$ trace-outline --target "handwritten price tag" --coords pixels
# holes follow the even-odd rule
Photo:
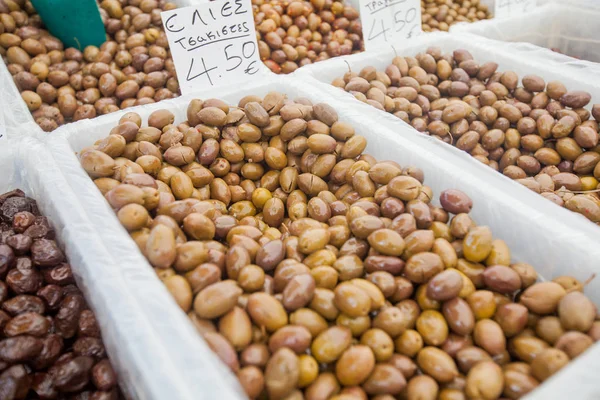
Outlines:
[[[204,87],[213,87],[245,80],[259,71],[261,67],[250,0],[220,0],[177,9],[161,13],[163,22],[173,57],[182,93],[187,94]]]
[[[360,9],[361,21],[363,28],[363,36],[366,50],[371,50],[388,44],[393,44],[394,40],[403,39],[409,39],[418,36],[422,34],[421,21],[421,0],[360,0]]]
[[[532,11],[536,6],[536,0],[496,0],[495,5],[495,12],[494,17],[499,18],[512,17]]]

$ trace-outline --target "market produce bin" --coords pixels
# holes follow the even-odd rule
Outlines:
[[[57,234],[57,241],[63,246],[77,283],[95,314],[102,333],[104,342],[124,392],[129,398],[146,399],[214,399],[216,394],[235,398],[235,381],[229,381],[217,365],[209,369],[205,363],[211,363],[210,352],[197,340],[195,332],[189,329],[186,320],[169,311],[176,306],[165,288],[146,275],[149,270],[130,258],[118,259],[119,251],[101,239],[99,227],[89,217],[74,192],[78,190],[73,181],[68,181],[44,144],[32,137],[0,145],[0,194],[16,189],[22,189],[26,195],[36,200],[41,213],[49,219]],[[138,293],[132,293],[131,280],[143,284]],[[143,305],[138,303],[140,295],[144,297]]]
[[[469,24],[459,24],[452,26],[451,32],[462,33],[469,33],[496,40],[511,42],[525,42],[559,52],[539,51],[535,56],[542,57],[561,62],[574,62],[568,57],[572,57],[586,61],[591,61],[595,63],[600,61],[600,42],[598,38],[600,30],[597,26],[596,22],[600,16],[600,9],[577,3],[571,4],[559,3],[550,3],[531,12],[510,18],[496,19]],[[521,47],[528,49],[525,45]]]
[[[29,134],[31,132],[43,132],[36,123],[20,93],[14,81],[13,77],[8,70],[6,64],[6,57],[3,57],[0,67],[0,89],[2,89],[3,104],[4,104],[2,111],[5,115],[5,124],[8,135],[17,137]],[[202,1],[200,0],[170,0],[179,7],[191,6]]]
[[[549,62],[544,58],[536,58],[539,48],[535,46],[528,46],[524,49],[519,44],[500,42],[472,35],[437,33],[424,36],[409,42],[400,43],[373,53],[343,57],[301,69],[294,76],[316,85],[348,106],[352,105],[360,114],[376,119],[388,128],[401,132],[406,139],[421,143],[427,142],[457,156],[466,166],[467,171],[480,173],[494,181],[502,181],[508,184],[506,192],[515,198],[545,212],[548,218],[568,224],[593,237],[598,236],[598,227],[590,223],[583,217],[548,202],[539,202],[540,196],[507,177],[482,164],[469,154],[455,147],[413,129],[406,131],[401,129],[406,125],[403,121],[391,114],[356,100],[351,94],[331,85],[332,80],[343,76],[349,70],[358,72],[366,66],[372,66],[379,70],[384,70],[396,55],[413,56],[432,46],[441,48],[444,53],[452,52],[457,49],[467,49],[478,63],[493,62],[498,63],[498,71],[512,70],[520,77],[530,74],[538,75],[548,82],[555,80],[562,82],[570,90],[579,90],[589,92],[591,96],[590,104],[600,103],[600,85],[595,70],[586,67],[588,63],[578,62],[565,64],[558,62]]]
[[[574,226],[548,217],[550,213],[559,211],[539,197],[523,199],[511,195],[520,187],[506,180],[489,176],[484,169],[474,168],[462,157],[426,140],[418,141],[412,138],[411,128],[402,124],[390,124],[364,106],[344,99],[331,91],[321,89],[323,85],[311,86],[307,79],[299,80],[288,77],[274,77],[236,89],[206,91],[195,96],[202,99],[217,98],[235,105],[245,95],[265,96],[269,91],[279,91],[291,98],[304,97],[315,103],[324,101],[336,109],[340,120],[351,124],[358,133],[368,140],[367,152],[380,160],[395,160],[403,166],[415,165],[424,171],[426,184],[434,191],[434,204],[439,204],[438,196],[441,191],[450,188],[462,190],[472,198],[474,205],[471,214],[478,224],[490,226],[495,237],[503,239],[511,249],[514,261],[528,262],[535,266],[543,280],[570,274],[583,281],[598,272],[599,241]],[[124,274],[123,281],[142,308],[147,298],[145,286],[160,284],[148,262],[142,257],[135,243],[121,226],[116,216],[85,171],[80,167],[77,152],[106,136],[126,111],[121,111],[89,121],[82,121],[60,128],[47,143],[61,169],[73,188],[88,217],[97,228],[97,234],[102,237],[101,243],[108,248],[115,259],[127,260],[128,266],[136,268],[136,275]],[[529,397],[543,399],[551,389],[553,395],[572,395],[577,391],[578,398],[587,398],[600,389],[593,383],[593,367],[600,352],[600,347],[595,346],[559,373]],[[176,124],[185,121],[188,103],[195,97],[184,96],[173,100],[126,110],[137,112],[145,122],[152,112],[164,108],[174,113]],[[586,292],[595,303],[600,302],[600,281],[593,279],[586,288]],[[169,302],[169,312],[178,320],[185,317],[184,313]],[[580,382],[586,379],[586,384],[575,390],[569,382],[574,374]],[[181,367],[194,368],[206,354],[201,353],[196,361],[190,359]],[[187,332],[190,327],[179,326],[179,330]],[[170,339],[177,340],[176,333]],[[206,380],[204,388],[210,387]]]

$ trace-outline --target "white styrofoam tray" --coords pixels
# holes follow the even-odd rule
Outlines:
[[[208,369],[201,374],[196,369],[193,377],[185,372],[188,367],[181,359],[181,354],[197,352],[208,352],[204,346],[197,346],[196,333],[179,328],[181,321],[169,313],[175,303],[160,283],[149,280],[141,295],[146,296],[145,304],[153,309],[151,313],[142,311],[125,279],[134,279],[141,283],[145,281],[144,274],[137,274],[136,269],[140,267],[126,258],[119,258],[119,253],[102,239],[97,225],[88,216],[81,203],[45,145],[36,139],[28,137],[0,145],[0,194],[18,188],[36,200],[42,214],[48,217],[56,230],[58,242],[63,246],[77,282],[97,318],[110,359],[118,374],[121,385],[128,398],[145,399],[213,399],[221,395],[229,396],[235,387],[218,368]],[[202,391],[191,391],[193,384],[203,383],[212,382]],[[161,328],[164,324],[172,327],[171,331]]]
[[[403,165],[414,165],[424,170],[426,183],[434,190],[436,203],[440,192],[445,189],[456,188],[466,192],[474,201],[472,216],[480,224],[490,226],[496,237],[505,240],[512,250],[513,260],[532,263],[545,280],[567,274],[585,280],[600,270],[600,242],[573,227],[548,218],[547,207],[552,204],[537,197],[534,206],[515,199],[507,193],[520,186],[505,180],[489,178],[484,169],[473,168],[470,172],[463,159],[428,141],[420,143],[408,138],[413,134],[408,126],[399,123],[391,127],[378,121],[377,116],[364,111],[354,103],[339,100],[317,87],[311,87],[306,80],[277,76],[233,90],[212,90],[197,96],[204,99],[216,97],[235,105],[241,97],[251,94],[262,96],[273,90],[283,92],[291,98],[304,97],[316,103],[326,101],[338,111],[340,120],[351,123],[358,133],[368,138],[367,152],[381,160],[392,159]],[[76,152],[106,136],[125,112],[121,111],[89,121],[81,121],[59,128],[47,143],[53,155],[97,230],[104,246],[111,248],[113,257],[126,261],[128,268],[137,270],[135,274],[122,270],[125,284],[136,298],[143,313],[153,309],[143,305],[148,299],[146,285],[161,285],[150,267],[117,219],[91,180],[79,165]],[[583,362],[584,358],[575,362],[543,386],[552,387],[555,381],[561,389],[571,374],[576,374],[579,380],[585,379],[578,388],[581,399],[600,394],[600,384],[596,383],[591,375],[600,358],[600,346],[589,351],[591,360]],[[151,112],[165,107],[175,114],[177,123],[185,120],[187,105],[192,97],[186,96],[129,110],[138,112],[145,122]],[[205,352],[193,353],[180,367],[188,372],[216,368],[217,363]],[[184,322],[185,315],[172,301],[164,307],[180,322],[179,332],[190,331],[189,322]],[[587,287],[587,292],[596,304],[600,304],[600,280],[593,280]],[[206,389],[210,381],[204,381],[196,390]],[[549,398],[537,393],[531,397],[537,399]],[[178,341],[177,334],[167,337]],[[576,390],[570,387],[569,394]]]
[[[492,61],[499,64],[498,71],[514,70],[520,77],[529,74],[537,74],[548,82],[554,80],[562,81],[569,90],[586,90],[593,96],[590,104],[600,103],[600,75],[595,75],[592,71],[575,69],[570,65],[544,63],[529,55],[528,49],[523,50],[519,44],[500,42],[476,36],[461,34],[435,33],[376,52],[359,54],[332,59],[300,69],[292,75],[315,85],[348,106],[367,117],[375,119],[390,129],[400,131],[408,139],[420,144],[427,143],[438,147],[449,154],[454,154],[467,173],[480,173],[490,182],[506,185],[506,193],[540,211],[546,213],[547,217],[568,225],[593,237],[600,235],[600,228],[579,214],[571,212],[545,199],[520,184],[482,164],[467,153],[427,135],[418,132],[412,128],[407,131],[402,129],[408,125],[393,115],[356,100],[351,94],[330,85],[334,78],[341,77],[349,68],[357,72],[370,65],[382,70],[388,66],[395,55],[413,56],[431,46],[438,46],[445,52],[451,52],[456,49],[466,49],[471,52],[475,60],[481,63]]]
[[[539,52],[539,56],[558,62],[578,63],[573,57],[593,62],[600,62],[600,28],[597,23],[600,18],[600,9],[595,10],[562,3],[552,3],[536,9],[529,13],[516,16],[512,18],[494,19],[468,24],[464,23],[453,25],[449,31],[454,32],[469,33],[497,40],[529,43],[545,48]],[[563,54],[553,52],[550,48],[558,48]]]

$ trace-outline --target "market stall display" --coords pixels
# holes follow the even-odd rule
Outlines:
[[[528,43],[505,43],[458,30],[498,25],[509,40],[519,17],[488,21],[496,2],[488,0],[422,0],[424,35],[365,52],[357,0],[253,1],[258,50],[267,67],[247,81],[215,85],[181,96],[159,12],[203,0],[98,0],[108,41],[98,48],[68,49],[45,31],[29,0],[0,0],[0,53],[8,64],[0,66],[0,210],[0,399],[57,398],[357,400],[598,398],[600,389],[594,375],[600,359],[600,282],[598,278],[600,206],[600,74],[596,63],[577,60]],[[594,12],[583,0],[545,6],[540,0],[524,35],[551,12]],[[593,43],[593,26],[581,23],[572,39]],[[567,44],[560,51],[580,54],[585,46]],[[557,43],[557,38],[543,33],[541,45]]]
[[[405,389],[408,396],[457,395],[518,398],[527,394],[598,340],[594,329],[595,305],[580,292],[584,285],[572,277],[558,277],[554,282],[538,283],[536,271],[530,264],[513,263],[505,241],[494,239],[488,226],[477,226],[468,214],[474,203],[465,193],[450,188],[439,195],[441,207],[431,206],[432,192],[419,168],[378,160],[363,153],[368,143],[327,104],[287,101],[284,94],[270,91],[265,97],[244,96],[235,108],[218,99],[192,100],[187,109],[188,121],[174,126],[175,115],[164,108],[149,115],[145,129],[138,113],[124,114],[110,135],[93,147],[80,150],[80,162],[175,299],[216,354],[236,374],[250,399],[266,391],[270,399],[291,396],[327,396],[345,392],[363,395],[397,395]],[[319,364],[328,364],[332,372],[319,373]],[[511,301],[520,290],[520,304]],[[361,345],[351,345],[353,336]],[[417,368],[425,375],[414,376]]]
[[[346,122],[355,128],[355,135],[364,136],[368,143],[366,151],[381,160],[387,159],[392,160],[397,160],[401,162],[402,168],[411,165],[416,165],[423,170],[425,178],[424,184],[430,186],[433,193],[441,193],[442,191],[454,188],[458,188],[473,199],[473,208],[471,212],[472,218],[480,224],[484,224],[490,226],[492,232],[496,232],[493,238],[502,238],[512,250],[512,259],[524,262],[528,262],[535,266],[541,276],[547,279],[551,279],[559,276],[562,274],[574,274],[580,282],[585,282],[591,275],[594,268],[584,268],[577,271],[571,268],[574,264],[572,258],[573,253],[569,251],[560,252],[536,251],[532,249],[540,249],[549,246],[553,249],[562,248],[566,240],[569,244],[569,248],[572,249],[571,245],[577,247],[584,246],[586,249],[595,248],[595,242],[589,238],[582,234],[577,232],[571,228],[549,220],[543,217],[543,213],[520,205],[516,207],[509,212],[502,212],[498,204],[505,204],[510,202],[514,202],[510,197],[503,193],[506,189],[503,183],[497,186],[494,181],[494,186],[488,185],[472,176],[465,174],[451,165],[454,163],[453,157],[446,157],[440,158],[440,154],[431,146],[423,148],[415,145],[410,141],[404,139],[396,133],[390,131],[371,120],[365,120],[351,111],[351,108],[342,107],[329,97],[326,97],[316,89],[308,88],[298,89],[303,86],[294,84],[288,79],[284,77],[282,79],[252,86],[245,88],[242,92],[238,89],[229,93],[221,91],[214,93],[223,99],[223,102],[215,99],[205,98],[203,102],[195,101],[191,97],[177,99],[169,101],[163,104],[155,104],[150,106],[146,106],[138,110],[132,110],[139,114],[139,118],[133,114],[121,112],[117,114],[106,116],[94,121],[84,121],[62,128],[58,133],[60,137],[64,137],[68,140],[68,144],[58,138],[52,143],[52,151],[56,154],[60,154],[60,158],[59,162],[69,174],[69,179],[73,179],[82,184],[85,189],[81,191],[80,196],[81,201],[88,205],[89,209],[93,212],[95,220],[100,224],[112,227],[110,231],[105,230],[104,239],[109,243],[121,243],[123,247],[119,250],[125,254],[138,253],[140,251],[135,242],[130,239],[126,239],[126,229],[115,230],[113,225],[120,223],[118,217],[120,216],[121,221],[124,221],[129,228],[133,228],[128,217],[132,215],[129,209],[138,208],[139,212],[134,215],[144,214],[141,208],[134,205],[127,207],[123,211],[119,212],[105,210],[103,205],[107,204],[106,199],[102,198],[99,193],[97,187],[82,169],[78,166],[79,162],[70,152],[76,151],[81,157],[81,161],[84,161],[88,168],[91,164],[90,163],[98,153],[96,152],[89,153],[92,149],[95,143],[105,149],[105,144],[112,142],[116,139],[111,136],[107,139],[107,134],[113,131],[113,136],[130,124],[125,121],[135,121],[137,122],[142,121],[142,127],[141,132],[147,133],[156,132],[157,126],[169,121],[173,118],[173,125],[167,127],[166,132],[161,132],[161,137],[168,141],[181,135],[176,135],[176,130],[180,130],[184,137],[181,141],[185,141],[190,144],[189,140],[193,137],[194,130],[186,129],[185,124],[181,126],[181,123],[188,120],[188,105],[192,104],[191,110],[197,109],[201,105],[207,104],[207,108],[202,115],[208,116],[223,115],[218,111],[211,107],[216,107],[223,111],[226,103],[229,108],[227,116],[231,114],[230,122],[240,117],[243,119],[237,122],[248,125],[248,121],[243,120],[248,117],[242,116],[237,106],[242,98],[246,97],[244,102],[252,100],[263,100],[271,91],[284,88],[287,98],[292,99],[303,97],[313,102],[325,101],[337,110],[338,118],[338,122]],[[185,296],[177,297],[181,305],[187,307],[195,321],[200,327],[210,329],[210,324],[207,325],[202,319],[198,320],[198,315],[193,311],[195,303],[200,308],[200,312],[204,313],[201,304],[212,304],[209,302],[205,302],[205,299],[217,299],[221,296],[214,297],[208,295],[216,289],[220,289],[223,285],[225,293],[229,293],[229,289],[233,289],[233,293],[239,293],[238,290],[243,290],[237,283],[239,276],[235,279],[236,283],[226,279],[228,273],[237,269],[232,266],[227,270],[227,252],[225,251],[229,246],[228,237],[226,234],[222,240],[220,235],[217,238],[217,230],[215,225],[214,239],[206,241],[202,246],[197,242],[202,239],[196,240],[186,232],[186,224],[188,229],[188,232],[192,232],[191,228],[196,215],[193,216],[187,220],[187,225],[183,219],[178,219],[188,212],[182,209],[183,214],[178,215],[175,223],[170,223],[171,229],[177,228],[178,233],[176,234],[175,239],[177,241],[185,240],[186,242],[182,248],[197,248],[198,252],[186,252],[187,255],[197,254],[204,259],[202,255],[206,250],[212,253],[209,260],[215,260],[217,266],[221,265],[225,274],[220,278],[219,282],[215,288],[208,291],[201,296],[202,300],[196,300],[200,294],[192,292],[191,298]],[[241,203],[234,205],[230,203],[231,213],[220,205],[220,202],[214,200],[202,201],[199,200],[198,211],[204,211],[204,205],[208,206],[206,217],[212,222],[212,218],[218,217],[224,222],[233,218],[243,223],[249,223],[253,225],[249,226],[236,226],[235,231],[243,232],[242,236],[250,231],[252,236],[249,241],[244,238],[239,237],[233,240],[233,234],[229,237],[236,245],[240,245],[239,240],[245,245],[251,245],[256,239],[263,243],[268,239],[258,239],[263,236],[262,230],[260,236],[256,236],[257,232],[250,226],[262,226],[263,228],[267,227],[256,220],[256,217],[261,218],[259,210],[256,210],[257,214],[241,221],[246,212],[252,213],[253,207],[256,207],[252,201],[243,199]],[[205,197],[209,193],[219,193],[214,196],[219,196],[225,194],[224,200],[227,201],[227,191],[220,191],[226,187],[229,188],[229,184],[224,182],[230,182],[235,183],[228,192],[237,196],[243,195],[235,182],[229,181],[235,177],[231,172],[231,167],[228,173],[220,178],[216,175],[222,173],[221,167],[232,166],[232,163],[226,160],[220,149],[214,163],[205,165],[199,168],[200,161],[197,158],[189,167],[198,167],[191,170],[184,168],[193,176],[202,179],[202,175],[206,178],[211,176],[205,172],[210,171],[218,174],[213,176],[214,185],[208,185],[210,189],[204,188],[192,189],[192,193],[200,194]],[[178,272],[177,266],[184,266],[176,261],[172,268],[173,269],[159,270],[159,276],[163,278],[169,279],[168,285],[174,293],[190,293],[185,289],[188,284],[192,288],[191,283],[183,283],[189,280],[195,284],[202,281],[194,281],[195,277],[205,276],[196,274],[202,271],[207,272],[211,270],[212,266],[204,265],[197,271],[194,269],[184,272],[182,270]],[[251,173],[253,168],[255,172],[259,170],[255,164],[262,165],[265,176],[263,182],[274,182],[270,180],[276,175],[275,171],[268,171],[272,168],[265,162],[259,163],[245,163],[249,166],[244,168],[244,173]],[[230,146],[231,142],[237,142],[237,138],[229,136],[233,134],[234,130],[227,124],[217,129],[221,132],[221,142],[224,140],[225,147],[222,149],[235,149]],[[204,137],[202,143],[208,142],[205,148],[211,149],[216,142],[211,139],[216,138],[218,143],[219,139],[215,136],[216,132],[212,127],[210,131],[204,130],[203,125],[199,125],[199,130],[209,136]],[[252,259],[253,266],[245,272],[255,272],[260,275],[260,269],[265,276],[273,275],[274,278],[278,267],[266,272],[256,261],[255,255]],[[213,347],[222,350],[227,349],[227,342],[230,340],[224,341],[217,339],[218,335],[213,335],[209,334],[209,341],[214,338]],[[112,203],[121,196],[113,196],[122,191],[127,193],[129,186],[119,184],[114,193],[107,196]],[[152,150],[152,154],[157,157],[159,153],[164,160],[169,159],[174,154],[167,153],[166,157],[160,149],[160,139],[152,144],[158,149],[158,153]],[[130,169],[138,169],[135,162],[130,160],[126,162],[121,157],[115,162],[128,164],[119,170],[124,171]],[[180,185],[179,180],[184,181],[188,180],[182,175],[189,175],[186,173],[176,175],[179,177],[172,181],[168,181],[176,187],[175,192],[179,193]],[[151,231],[142,230],[134,234],[135,238],[141,243],[147,238]],[[99,179],[98,184],[102,185],[107,184],[110,186],[103,186],[103,189],[107,189],[112,185],[119,183],[112,180],[115,176],[110,179]],[[528,240],[531,236],[531,240],[525,243],[522,238],[515,237],[514,232],[522,232],[526,228],[529,233],[527,236]],[[266,196],[263,200],[269,197],[263,188],[257,187],[255,199],[257,202],[259,197]],[[196,199],[189,199],[185,200],[178,200],[173,204],[182,205],[189,203],[188,205],[197,207],[190,203],[196,203]],[[272,191],[270,204],[278,202],[275,198],[281,195],[282,190]],[[233,302],[248,313],[250,312],[244,300],[240,303]],[[169,148],[174,151],[180,148],[184,152],[189,150],[184,147],[191,147],[186,144]],[[141,143],[136,143],[135,138],[125,146],[132,148],[139,147]],[[158,179],[153,179],[158,187],[164,190],[166,184]],[[597,283],[593,279],[588,285],[587,293],[593,293],[592,287]],[[431,196],[433,204],[437,207],[441,206],[437,196]],[[578,255],[582,255],[586,257],[591,257],[590,260],[595,257],[593,254],[585,252],[577,252]],[[165,234],[169,235],[168,231],[166,231],[161,227],[156,230],[163,233],[157,233],[152,237]],[[591,261],[581,260],[575,264],[579,266],[589,265]],[[271,239],[270,235],[275,233],[274,229],[269,229],[267,233],[266,229],[265,232],[267,238]],[[227,362],[235,368],[235,358],[227,358]],[[164,215],[156,218],[156,220],[160,220],[165,223],[169,219]],[[257,146],[250,146],[252,143],[245,143],[243,148],[253,148],[258,151]],[[177,169],[173,167],[169,167],[161,174],[161,178],[164,178],[163,174],[169,170],[173,172]],[[240,176],[239,186],[247,187],[248,181],[242,184],[243,176]],[[276,149],[269,149],[268,153],[264,153],[265,157],[269,154],[270,157],[276,153],[272,152]],[[233,163],[233,168],[239,168],[245,161],[238,163]],[[311,206],[321,200],[326,201],[316,196],[318,198],[311,201]],[[147,166],[144,161],[152,157],[144,157],[138,161]],[[247,110],[259,110],[254,103]],[[303,205],[295,205],[293,209],[303,210]],[[279,146],[277,143],[278,140],[277,135],[273,141],[273,146]],[[210,228],[211,225],[207,223],[201,226],[208,226],[209,234],[213,231]],[[127,125],[117,129],[113,129],[120,125],[119,121]],[[563,244],[562,247],[555,241],[558,237]],[[300,141],[303,135],[300,134],[294,143]],[[313,121],[309,125],[320,125],[317,121]],[[144,142],[143,148],[153,148]],[[151,188],[141,189],[146,192],[152,192]],[[240,361],[239,368],[242,369],[245,365]],[[274,95],[272,93],[267,99],[271,101]],[[215,324],[215,328],[219,333],[219,324]],[[310,208],[307,201],[306,205],[308,214]],[[224,150],[229,158],[230,155],[229,150]],[[227,215],[223,215],[219,217],[219,213],[227,212]],[[156,211],[150,211],[150,215],[155,215]],[[228,352],[219,354],[227,354],[232,355],[235,353]],[[265,144],[264,152],[270,147]],[[271,116],[269,119],[273,118],[277,120],[278,116]],[[218,207],[219,212],[215,212],[214,207]],[[371,250],[371,255],[375,255],[375,250]],[[176,168],[184,169],[183,164]],[[254,185],[260,186],[260,180]],[[266,139],[260,139],[259,142],[253,142],[256,144]],[[154,253],[157,254],[162,254],[168,257],[166,253]],[[338,276],[338,283],[343,282]],[[283,290],[278,284],[278,291]],[[252,111],[259,113],[264,116],[261,111]],[[305,104],[307,100],[299,100]],[[207,162],[208,158],[203,158],[204,162]],[[359,161],[358,167],[364,163]],[[290,271],[294,271],[296,267],[292,267]],[[242,294],[241,298],[244,299],[247,297]],[[287,202],[282,200],[284,207]],[[312,182],[318,182],[315,177]],[[164,198],[164,194],[159,194],[159,196]],[[130,189],[137,192],[135,187]],[[308,129],[308,125],[309,121],[305,121]],[[152,247],[157,251],[159,247]],[[339,252],[335,257],[339,259]],[[208,264],[215,263],[208,260]],[[232,259],[238,256],[229,256]],[[201,282],[199,287],[204,288]],[[151,256],[152,259],[157,260],[154,256]],[[252,134],[257,132],[247,131]],[[288,175],[290,170],[285,170]],[[134,179],[139,179],[137,174]],[[544,200],[538,200],[543,204]],[[310,264],[310,258],[306,261]],[[176,277],[172,277],[173,273],[175,273]],[[195,173],[191,171],[198,169]],[[367,197],[363,200],[369,201]],[[250,248],[256,250],[255,246]],[[292,157],[289,153],[289,145],[288,148],[288,154]],[[213,189],[217,190],[219,192],[214,192]],[[366,268],[366,266],[363,262],[363,267]],[[150,269],[147,263],[146,268]],[[328,265],[332,268],[335,269],[332,265]],[[193,116],[193,111],[189,114]],[[237,145],[241,147],[241,142]],[[299,176],[302,171],[298,171]],[[423,190],[428,192],[428,188]],[[263,207],[263,217],[264,215],[264,205]],[[262,265],[262,260],[258,262]],[[251,256],[254,254],[252,249]],[[318,266],[311,265],[313,268]],[[277,296],[280,300],[284,299]],[[269,186],[270,190],[274,188]],[[340,217],[336,219],[341,221]],[[334,228],[338,230],[343,228]],[[221,253],[221,256],[215,253]],[[238,315],[241,313],[235,311]],[[94,126],[90,125],[95,122]],[[327,177],[322,179],[328,180]],[[482,199],[483,203],[478,200]],[[314,209],[309,212],[313,213]],[[576,368],[577,362],[574,363]],[[83,181],[87,178],[87,182]],[[299,178],[296,182],[300,182]],[[273,184],[277,185],[277,181]],[[350,200],[349,196],[346,200]],[[220,234],[224,234],[222,230]],[[302,271],[307,272],[303,268]],[[309,306],[304,308],[310,308],[310,304]],[[199,138],[196,135],[196,140]],[[99,156],[104,159],[104,156]],[[369,243],[367,238],[366,243]],[[331,247],[326,248],[331,250]],[[271,280],[265,277],[264,279]],[[273,161],[271,158],[269,162]],[[242,170],[240,168],[240,175]],[[204,236],[197,236],[201,238]],[[275,246],[277,242],[272,245]],[[370,158],[366,157],[365,160]],[[331,270],[324,268],[328,271]],[[250,315],[251,321],[253,320]],[[187,156],[184,158],[187,160]],[[327,157],[323,157],[325,160]],[[292,195],[294,198],[296,195]],[[138,204],[142,207],[142,204]],[[410,208],[410,205],[406,205]],[[224,229],[228,229],[226,226]],[[302,268],[301,266],[296,268]],[[235,150],[234,153],[237,154]],[[194,271],[197,273],[192,273]]]

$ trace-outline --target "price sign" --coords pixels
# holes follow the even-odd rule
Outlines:
[[[494,17],[499,18],[512,17],[532,11],[536,6],[536,0],[495,0],[495,12]]]
[[[163,23],[173,57],[182,93],[187,94],[204,87],[214,87],[239,81],[243,81],[256,74],[261,67],[250,0],[220,0],[163,12],[161,14]]]
[[[392,44],[397,40],[413,38],[422,34],[421,21],[421,0],[360,0],[360,13],[363,30],[363,38],[366,50],[371,50],[388,44]]]

